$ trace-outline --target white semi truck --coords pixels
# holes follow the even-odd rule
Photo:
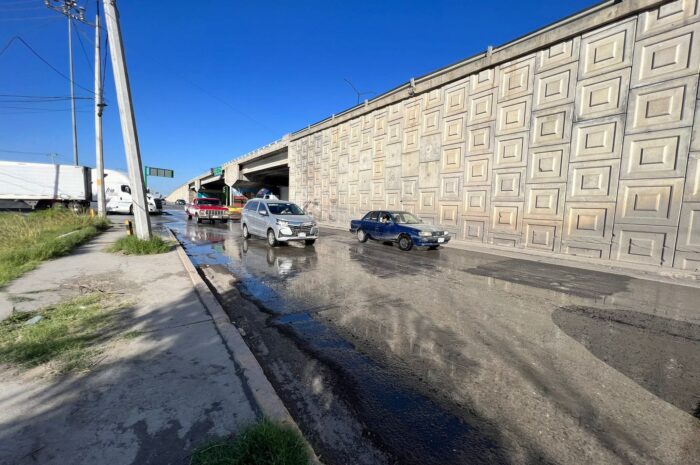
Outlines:
[[[131,193],[130,181],[127,174],[120,171],[105,169],[104,174],[106,205],[107,212],[129,214],[133,213],[133,199]],[[148,192],[147,198],[149,213],[162,213],[162,200],[153,196]],[[95,181],[97,178],[97,169],[92,169],[92,196],[95,201],[97,198],[97,186]]]
[[[9,209],[29,209],[46,208],[58,204],[75,209],[91,207],[91,201],[97,201],[96,183],[97,175],[96,170],[83,166],[64,165],[40,163],[31,163],[11,161],[0,161],[0,208]],[[126,173],[106,169],[105,174],[106,205],[108,212],[129,214],[134,211],[129,179]],[[147,193],[148,208],[150,213],[162,213],[162,200]]]
[[[31,163],[8,161],[0,161],[0,208],[23,209],[29,208],[33,209],[50,207],[56,204],[60,204],[73,208],[86,208],[90,206],[91,197],[91,173],[89,168],[82,166],[63,165],[39,163]]]

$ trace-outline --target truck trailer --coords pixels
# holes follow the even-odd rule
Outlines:
[[[91,200],[91,173],[90,168],[82,166],[4,161],[0,161],[0,208],[23,209],[33,209],[50,207],[59,204],[72,208],[89,208]]]

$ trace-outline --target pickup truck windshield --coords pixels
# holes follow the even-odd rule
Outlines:
[[[205,199],[199,198],[201,199],[197,199],[197,205],[217,206],[220,205],[220,201],[217,199]]]
[[[407,212],[400,212],[393,215],[394,222],[397,224],[417,224],[421,223],[421,220],[412,214]]]
[[[267,203],[267,206],[271,214],[276,215],[304,215],[303,210],[294,203]]]

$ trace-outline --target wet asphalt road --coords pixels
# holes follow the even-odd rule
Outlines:
[[[387,448],[415,448],[415,463],[700,464],[700,305],[700,289],[452,249],[403,252],[375,241],[360,245],[347,231],[325,230],[315,247],[285,246],[270,249],[263,239],[242,240],[238,223],[208,225],[185,222],[183,213],[175,210],[158,220],[174,230],[197,265],[225,264],[240,280],[242,291],[275,316],[282,333],[306,341],[306,347],[322,361],[340,369],[351,388],[359,413]]]

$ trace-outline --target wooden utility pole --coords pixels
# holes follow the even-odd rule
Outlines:
[[[133,210],[136,234],[138,238],[146,240],[151,238],[151,228],[146,191],[144,185],[143,171],[141,161],[138,137],[132,103],[125,57],[121,35],[118,12],[116,5],[116,0],[103,0],[106,21],[109,45],[123,137],[131,186],[133,203]]]
[[[102,95],[101,63],[100,42],[101,31],[100,28],[99,3],[98,4],[98,11],[96,16],[95,29],[95,84],[95,125],[96,161],[97,181],[96,179],[98,212],[99,216],[106,216],[106,206],[104,176],[103,153],[102,124],[102,116],[104,105]]]

